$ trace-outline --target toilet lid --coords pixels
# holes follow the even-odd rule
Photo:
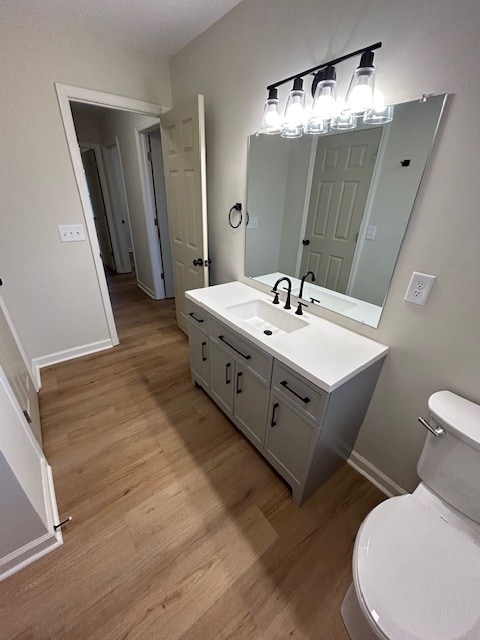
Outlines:
[[[383,635],[391,640],[480,640],[480,542],[453,527],[440,513],[412,496],[408,495],[385,501],[373,510],[365,520],[357,536],[353,565],[356,591],[362,607],[369,612],[369,618]]]

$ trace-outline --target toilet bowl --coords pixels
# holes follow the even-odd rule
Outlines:
[[[363,522],[357,535],[353,556],[353,582],[342,603],[342,615],[347,631],[353,640],[480,640],[480,407],[445,390],[430,397],[429,406],[434,430],[428,435],[418,466],[419,475],[423,480],[412,494],[389,499],[377,506]],[[439,435],[433,435],[436,427]]]

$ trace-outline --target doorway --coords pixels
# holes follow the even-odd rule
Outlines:
[[[87,192],[101,260],[106,277],[107,288],[110,294],[113,281],[126,274],[132,274],[138,287],[147,295],[157,301],[174,295],[167,213],[163,180],[163,165],[159,119],[132,112],[70,100],[69,103],[84,171]]]

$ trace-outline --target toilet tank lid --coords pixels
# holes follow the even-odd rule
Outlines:
[[[430,396],[428,404],[429,410],[434,419],[447,430],[456,435],[465,442],[475,448],[480,450],[480,406],[453,393],[445,390],[434,393]]]

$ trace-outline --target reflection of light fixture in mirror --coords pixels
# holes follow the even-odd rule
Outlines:
[[[375,69],[373,65],[373,61],[374,55],[372,51],[365,51],[361,57],[360,64],[353,74],[347,94],[346,101],[350,108],[351,112],[355,115],[363,114],[367,110],[373,108],[373,101],[375,74]]]
[[[305,106],[305,93],[303,89],[303,78],[297,77],[294,81],[293,87],[288,97],[285,112],[284,120],[282,126],[281,136],[287,138],[296,138],[301,137],[305,126],[306,117]]]
[[[380,92],[375,92],[373,103],[373,108],[366,111],[363,117],[363,122],[366,124],[387,124],[393,120],[394,110],[393,105],[386,105],[383,96]]]
[[[357,117],[351,113],[346,104],[342,103],[339,108],[338,114],[332,119],[331,124],[331,129],[336,130],[348,130],[355,129],[357,125]]]
[[[270,88],[267,101],[265,103],[262,121],[259,133],[266,134],[277,134],[281,132],[281,117],[278,111],[278,106],[279,102],[278,97],[278,92],[276,88]]]

